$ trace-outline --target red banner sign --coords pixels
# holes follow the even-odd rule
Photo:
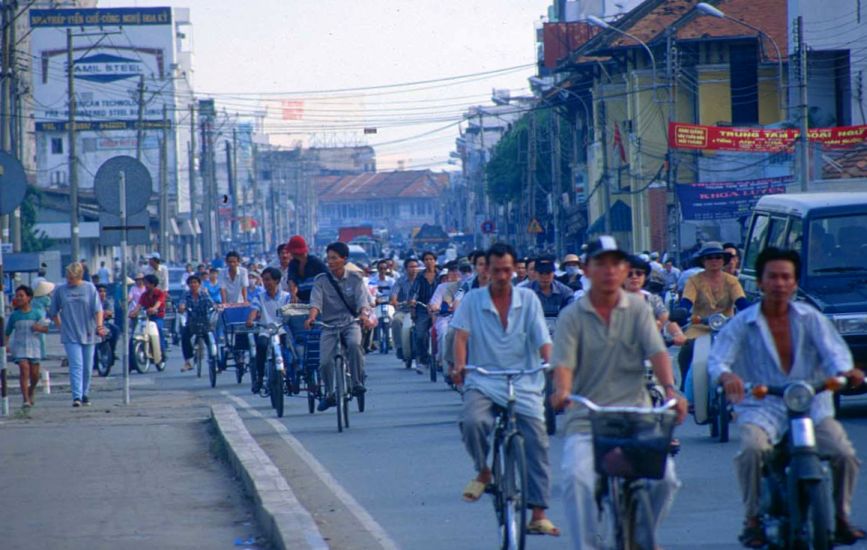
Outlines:
[[[679,123],[669,123],[669,141],[672,147],[687,149],[720,150],[748,152],[766,152],[773,153],[791,150],[800,134],[799,129],[771,129],[705,126]],[[830,149],[845,148],[864,143],[867,139],[867,125],[808,129],[808,135],[810,142],[817,142]]]

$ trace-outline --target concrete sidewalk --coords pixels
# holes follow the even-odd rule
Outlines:
[[[0,536],[3,549],[34,548],[261,548],[268,547],[258,535],[251,504],[226,465],[215,458],[207,405],[192,393],[184,391],[157,390],[154,385],[138,385],[132,405],[123,406],[118,375],[94,384],[91,391],[92,407],[72,408],[69,390],[57,391],[52,383],[52,395],[36,394],[36,406],[28,411],[21,410],[16,380],[10,380],[10,401],[13,414],[0,420],[0,506],[3,518]],[[49,363],[53,380],[63,381],[63,372]],[[10,373],[18,370],[10,365]]]

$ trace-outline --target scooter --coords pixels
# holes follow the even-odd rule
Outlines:
[[[401,357],[406,369],[411,369],[414,356],[414,339],[415,323],[407,303],[398,303],[398,307],[406,307],[406,313],[401,324],[400,341],[401,339]]]
[[[137,316],[135,327],[131,340],[130,366],[142,374],[146,373],[152,365],[159,371],[163,371],[166,367],[160,344],[159,331],[156,323],[148,319],[146,312],[141,308]]]
[[[388,354],[390,350],[391,326],[394,311],[393,307],[389,304],[389,300],[387,295],[380,293],[376,299],[376,314],[378,321],[378,325],[377,329],[379,334],[378,343],[379,352],[382,354]]]
[[[837,377],[818,382],[797,381],[783,386],[773,386],[746,384],[744,389],[759,400],[769,395],[781,397],[788,413],[788,432],[764,462],[761,483],[761,510],[766,538],[771,549],[805,548],[824,550],[832,547],[834,523],[834,507],[831,495],[831,473],[827,462],[822,459],[816,445],[815,428],[810,415],[811,407],[816,394],[823,391],[837,391],[846,386],[846,377]]]
[[[94,349],[94,364],[100,377],[104,377],[108,376],[116,359],[115,355],[111,347],[111,333],[110,331],[104,336],[100,337]],[[107,331],[110,328],[106,326]]]
[[[729,440],[729,425],[731,420],[732,408],[721,386],[712,386],[708,374],[708,362],[712,344],[716,336],[729,320],[728,316],[718,313],[705,318],[695,316],[691,317],[691,324],[701,324],[710,328],[710,333],[698,337],[694,340],[692,361],[684,385],[687,397],[691,399],[694,409],[693,415],[696,423],[700,425],[708,424],[710,428],[710,436],[724,443]],[[677,309],[672,315],[672,320],[682,319],[685,315],[685,310]]]

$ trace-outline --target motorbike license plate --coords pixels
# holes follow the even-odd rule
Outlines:
[[[793,444],[796,447],[812,447],[816,446],[814,426],[811,418],[799,418],[790,420],[790,431]]]

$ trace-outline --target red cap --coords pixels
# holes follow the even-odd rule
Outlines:
[[[287,246],[288,250],[291,254],[308,254],[308,247],[306,242],[304,238],[299,235],[294,235],[289,241]]]

